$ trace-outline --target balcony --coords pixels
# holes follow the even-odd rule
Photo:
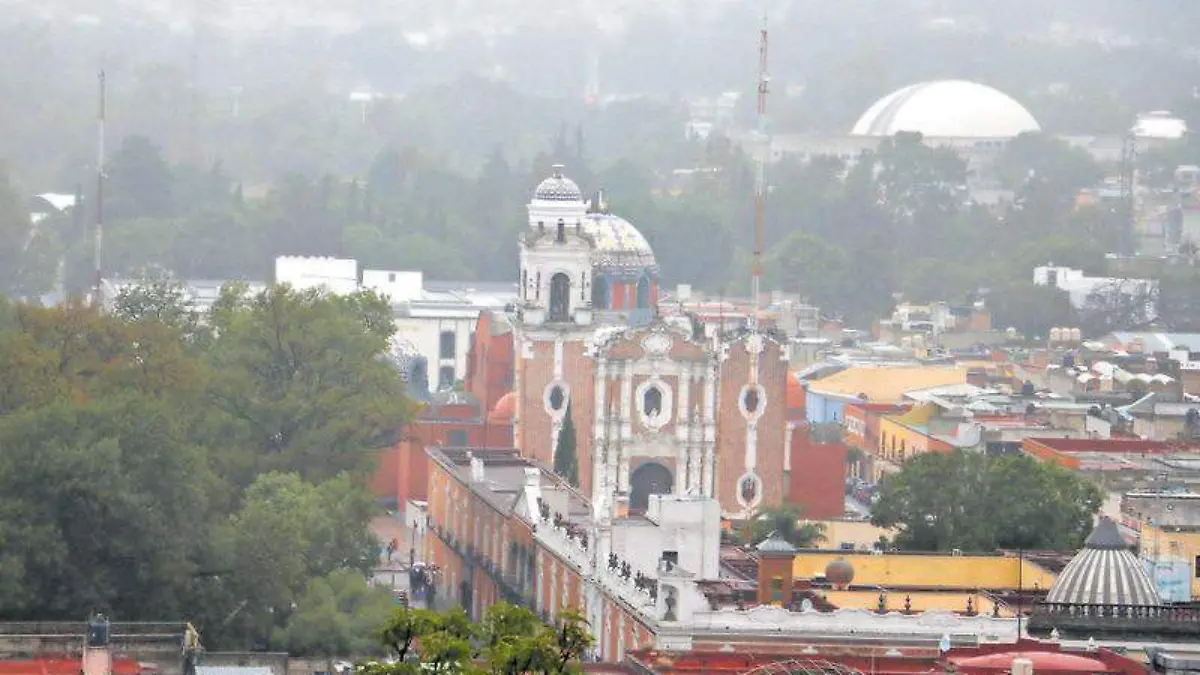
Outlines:
[[[1040,603],[1035,605],[1028,621],[1029,634],[1040,636],[1048,635],[1055,628],[1064,637],[1081,636],[1085,637],[1100,636],[1150,637],[1161,638],[1174,637],[1192,639],[1200,638],[1200,607],[1105,605],[1083,605],[1060,603]]]

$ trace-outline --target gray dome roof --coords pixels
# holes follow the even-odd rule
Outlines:
[[[756,550],[760,553],[771,555],[789,555],[797,553],[797,549],[775,531],[769,537],[757,545]]]
[[[1085,547],[1071,560],[1058,577],[1044,602],[1083,605],[1162,605],[1161,599],[1143,564],[1133,553],[1115,523],[1107,518],[1102,518],[1085,543]]]
[[[579,202],[583,201],[582,192],[576,183],[562,174],[563,165],[554,165],[554,174],[541,182],[535,190],[534,199],[546,201]]]

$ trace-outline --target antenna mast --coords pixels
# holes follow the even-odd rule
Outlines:
[[[103,303],[102,241],[104,216],[103,205],[105,174],[105,130],[106,108],[106,79],[105,72],[102,68],[99,74],[99,105],[98,112],[97,141],[98,149],[96,179],[96,221],[93,235],[94,281],[92,299],[93,306],[102,307]]]
[[[754,201],[754,247],[752,269],[752,280],[753,312],[750,328],[755,331],[759,330],[760,314],[760,298],[764,241],[765,183],[765,166],[769,149],[766,125],[767,100],[769,91],[769,76],[767,72],[768,56],[768,42],[767,19],[764,12],[762,27],[760,31],[759,64],[757,80],[757,141],[759,145],[758,151]]]

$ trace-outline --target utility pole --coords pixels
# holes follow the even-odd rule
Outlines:
[[[1125,249],[1123,253],[1130,255],[1136,254],[1138,248],[1137,215],[1137,194],[1138,186],[1137,163],[1138,151],[1136,134],[1131,129],[1125,137],[1122,148],[1120,171],[1120,202],[1122,225],[1124,237],[1122,244]]]
[[[93,252],[94,276],[91,302],[97,308],[103,308],[103,272],[102,259],[103,227],[104,219],[103,204],[105,177],[105,163],[106,81],[105,71],[102,69],[99,74],[99,99],[97,133],[97,143],[98,149],[96,171],[96,220],[93,235]]]

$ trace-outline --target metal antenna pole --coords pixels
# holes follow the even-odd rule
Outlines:
[[[757,130],[758,152],[754,200],[754,245],[752,271],[752,285],[753,313],[750,327],[755,331],[759,330],[761,279],[763,268],[762,262],[764,242],[765,193],[766,189],[765,180],[766,163],[770,148],[767,138],[766,119],[769,77],[767,72],[768,58],[768,40],[767,19],[764,12],[763,25],[760,31],[759,62],[757,81]]]
[[[99,106],[98,110],[97,143],[98,149],[96,171],[96,221],[93,236],[94,277],[92,302],[95,307],[103,307],[103,282],[102,249],[104,215],[103,206],[105,175],[105,162],[106,80],[105,72],[102,68],[99,74]]]

